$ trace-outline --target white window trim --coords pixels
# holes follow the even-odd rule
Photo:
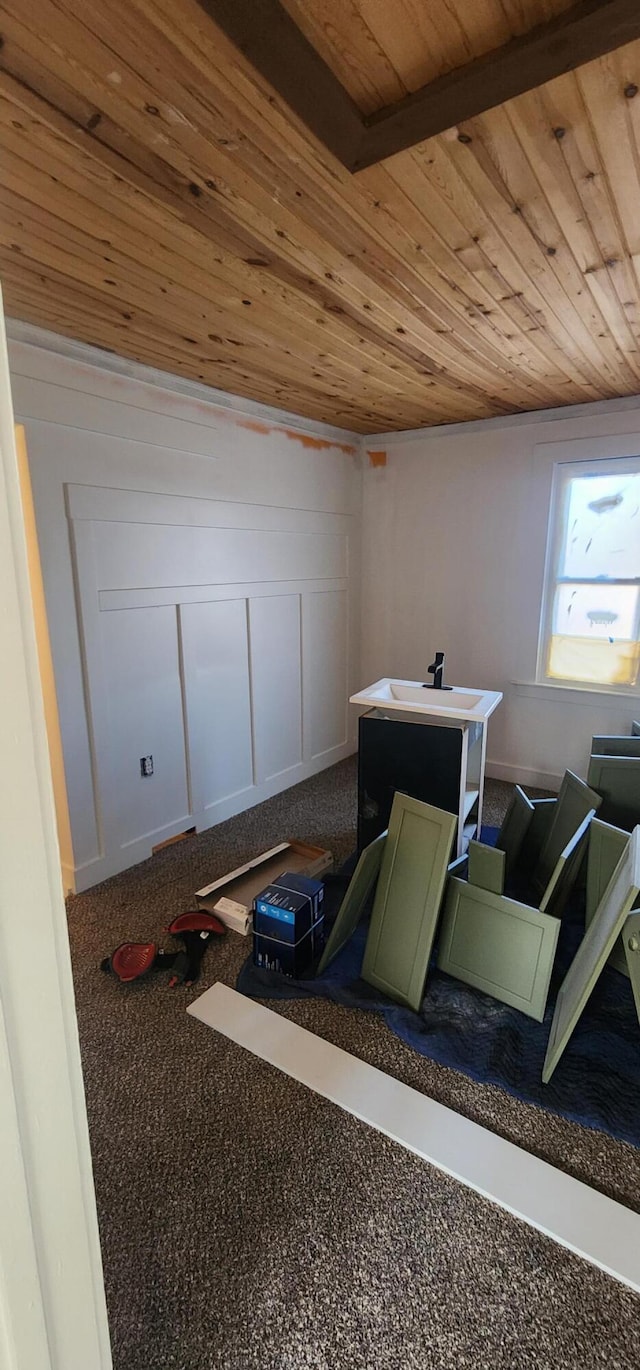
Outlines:
[[[544,579],[538,641],[535,685],[547,689],[568,690],[600,695],[634,698],[640,697],[640,681],[637,685],[590,682],[567,678],[550,677],[546,673],[547,646],[551,635],[554,598],[557,578],[556,570],[564,534],[564,521],[560,516],[562,503],[571,480],[582,475],[594,474],[593,468],[598,467],[598,474],[623,474],[631,465],[640,470],[640,441],[637,454],[603,458],[593,457],[583,460],[555,463],[553,473],[544,572]]]

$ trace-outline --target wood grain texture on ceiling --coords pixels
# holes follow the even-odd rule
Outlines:
[[[329,155],[192,0],[114,0],[93,7],[76,0],[0,0],[0,106],[0,269],[7,313],[145,363],[317,419],[369,434],[639,393],[640,378],[640,42],[626,47],[354,176]],[[286,0],[286,6],[362,109],[369,112],[567,8],[554,0]]]
[[[393,32],[394,13],[387,9],[386,29],[376,38],[376,11],[346,11],[347,28],[355,22],[356,41],[368,40],[363,47],[364,68],[349,66],[350,48],[343,49],[326,15],[306,11],[300,16],[311,32],[305,33],[280,0],[198,0],[202,8],[213,19],[330,152],[353,173],[381,162],[522,95],[640,38],[640,6],[637,0],[573,0],[570,6],[497,43],[451,67],[455,45],[439,63],[441,69],[416,86],[416,61],[409,62],[407,42],[417,25],[405,23],[398,57],[388,50],[388,33]],[[383,78],[394,72],[395,95],[388,85],[385,105],[362,109],[329,62],[356,76],[362,100],[360,74],[374,55]],[[509,23],[504,15],[505,26],[488,24],[479,42],[485,43]],[[459,37],[464,13],[445,11]],[[328,52],[324,57],[311,36]],[[422,10],[428,30],[429,11]],[[426,52],[432,56],[432,44],[426,43]],[[472,17],[469,30],[476,35]]]
[[[574,0],[436,0],[436,4],[425,0],[282,0],[285,9],[338,77],[363,113],[369,115],[415,92],[427,83],[501,47],[512,38],[524,36],[540,23],[558,17],[571,8]]]

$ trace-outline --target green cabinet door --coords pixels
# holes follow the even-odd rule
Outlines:
[[[594,819],[590,828],[587,867],[585,925],[589,926],[620,859],[627,848],[631,835],[626,831],[606,823],[602,820]],[[629,976],[629,965],[622,934],[613,948],[608,963],[622,974]]]
[[[506,860],[506,877],[510,878],[517,865],[521,850],[534,814],[534,805],[518,784],[516,785],[496,840],[496,849],[504,851]]]
[[[540,910],[548,912],[557,917],[561,917],[563,910],[577,880],[587,849],[590,827],[596,811],[591,809],[560,855],[539,903]]]
[[[621,937],[627,964],[627,970],[631,983],[639,1023],[640,1025],[640,912],[632,912],[627,919]]]
[[[630,834],[597,818],[592,821],[589,833],[586,891],[585,924],[589,926],[618,864],[629,844]]]
[[[559,920],[529,906],[472,885],[453,877],[448,884],[438,955],[438,967],[449,974],[520,1010],[539,1021],[543,1020],[560,925]]]
[[[366,981],[394,999],[416,1010],[420,1008],[457,822],[456,816],[400,793],[395,794],[362,967],[362,976]]]
[[[542,1076],[543,1082],[547,1083],[552,1076],[598,979],[634,904],[640,893],[640,826],[636,826],[587,930],[558,993]]]
[[[505,880],[506,852],[471,839],[468,850],[468,880],[470,884],[490,891],[497,894],[502,894],[504,890]],[[449,874],[455,874],[450,870]]]
[[[345,895],[342,901],[319,963],[317,974],[321,975],[352,935],[362,915],[366,903],[378,877],[387,835],[385,831],[364,849],[361,854]]]
[[[533,813],[522,849],[519,864],[523,872],[531,873],[537,865],[541,852],[549,833],[557,802],[557,797],[550,798],[537,798],[530,801],[533,807]]]
[[[607,756],[640,757],[640,736],[597,735],[592,738],[591,751],[591,756]]]
[[[591,809],[599,810],[602,801],[601,796],[570,771],[566,771],[563,779],[546,840],[542,848],[534,874],[534,882],[541,894],[547,886],[557,862],[566,846],[589,813]]]
[[[602,797],[602,817],[607,821],[630,829],[634,825],[640,821],[640,756],[603,756],[591,755],[588,774],[589,783]]]

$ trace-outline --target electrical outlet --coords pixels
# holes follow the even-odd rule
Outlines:
[[[142,777],[145,778],[152,776],[154,771],[153,755],[149,755],[140,758],[140,772]]]

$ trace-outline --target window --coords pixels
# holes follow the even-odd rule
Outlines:
[[[609,461],[594,461],[581,464],[563,464],[556,467],[540,640],[538,680],[622,690],[638,685],[640,672],[640,457]]]

